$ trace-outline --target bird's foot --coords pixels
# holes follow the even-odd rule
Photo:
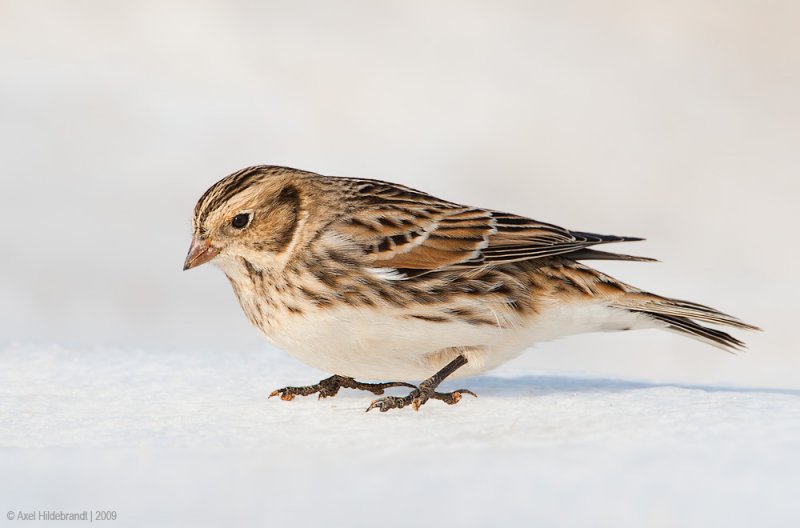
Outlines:
[[[275,390],[268,397],[279,396],[281,400],[290,401],[297,396],[307,396],[318,392],[318,399],[335,396],[341,388],[346,388],[369,391],[376,395],[380,395],[384,393],[384,389],[394,387],[407,387],[414,388],[414,385],[404,382],[369,383],[359,382],[349,377],[334,375],[330,377],[322,380],[315,385],[295,387],[290,386]]]
[[[374,400],[366,410],[368,412],[377,407],[381,412],[385,412],[391,409],[397,409],[405,407],[409,405],[416,411],[430,399],[440,400],[450,405],[458,403],[462,398],[462,394],[467,394],[477,397],[477,395],[471,391],[464,389],[460,389],[452,392],[444,393],[435,391],[433,387],[427,386],[424,381],[419,387],[411,391],[407,396],[403,397],[388,396]]]

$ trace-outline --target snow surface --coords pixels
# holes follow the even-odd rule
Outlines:
[[[129,349],[76,349],[15,344],[0,349],[0,508],[10,511],[48,509],[118,511],[114,526],[310,525],[405,526],[421,523],[451,526],[799,526],[800,510],[797,499],[800,470],[800,391],[659,384],[548,375],[511,364],[487,376],[452,382],[480,394],[453,407],[431,401],[417,413],[409,410],[363,413],[372,395],[346,390],[334,399],[266,400],[269,391],[285,385],[311,383],[324,376],[275,350],[171,352]]]

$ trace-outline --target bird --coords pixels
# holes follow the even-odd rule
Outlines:
[[[619,281],[583,263],[592,260],[650,261],[654,259],[610,252],[595,248],[610,243],[638,241],[642,238],[574,231],[516,214],[451,202],[403,185],[372,179],[330,176],[282,166],[260,164],[234,172],[211,186],[197,201],[192,218],[192,241],[182,269],[187,270],[210,262],[218,266],[227,277],[247,318],[272,344],[305,363],[332,375],[313,385],[284,387],[269,394],[288,401],[300,396],[334,397],[342,388],[364,390],[380,397],[388,387],[409,389],[405,396],[388,395],[372,400],[367,410],[387,411],[409,406],[416,410],[431,399],[453,405],[474,392],[462,388],[448,393],[436,390],[444,379],[480,375],[514,358],[538,343],[580,333],[657,328],[668,330],[733,352],[745,347],[744,342],[710,325],[755,331],[759,328],[708,306],[654,294]]]

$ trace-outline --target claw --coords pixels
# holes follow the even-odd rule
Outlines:
[[[430,399],[427,395],[423,393],[414,398],[411,402],[411,405],[414,411],[419,411],[419,408],[423,405]]]
[[[479,397],[475,393],[469,390],[465,389],[459,389],[448,394],[445,394],[445,396],[449,396],[452,401],[448,401],[447,397],[442,400],[451,405],[459,402],[462,398],[464,394],[468,394],[474,397]]]
[[[370,405],[365,412],[368,412],[374,408],[378,408],[382,412],[386,412],[393,408],[401,408],[408,404],[404,401],[409,397],[403,398],[399,398],[392,396],[388,396],[386,397],[377,399],[372,401]]]
[[[295,394],[285,389],[277,389],[268,395],[268,399],[278,395],[282,401],[290,401],[295,398]]]
[[[464,394],[468,394],[474,397],[479,397],[475,393],[467,389],[459,389],[450,393],[436,393],[437,397],[443,401],[449,404],[453,404],[459,402],[462,398]]]

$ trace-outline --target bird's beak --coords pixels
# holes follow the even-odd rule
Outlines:
[[[211,246],[211,240],[194,235],[190,248],[183,266],[183,270],[187,270],[198,266],[210,261],[219,254],[220,250]]]

